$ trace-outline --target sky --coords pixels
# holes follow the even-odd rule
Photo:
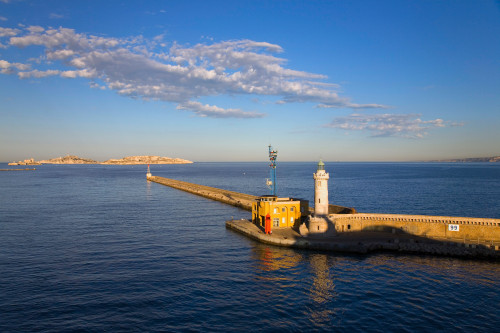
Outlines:
[[[372,1],[144,1],[122,0],[54,1],[0,0],[0,161],[53,158],[69,154],[100,160],[136,155],[153,155],[184,158],[194,161],[266,161],[269,143],[278,151],[278,161],[412,161],[500,155],[500,2],[491,0],[451,1]]]

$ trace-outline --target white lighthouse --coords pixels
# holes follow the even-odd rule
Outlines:
[[[325,167],[324,163],[320,159],[316,173],[313,174],[315,182],[315,193],[314,216],[323,216],[328,215],[329,209],[328,210],[329,205],[328,198],[328,185],[329,173],[325,173]]]
[[[313,175],[315,181],[314,214],[309,216],[306,222],[300,225],[299,230],[301,235],[306,236],[310,234],[314,234],[317,236],[321,235],[327,237],[331,236],[336,234],[334,224],[328,217],[329,210],[328,193],[328,184],[329,174],[325,172],[325,164],[320,160],[317,170]]]

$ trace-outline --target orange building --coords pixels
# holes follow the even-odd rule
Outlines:
[[[274,228],[283,228],[287,227],[290,228],[300,224],[302,218],[308,215],[309,212],[308,201],[299,199],[289,198],[278,198],[277,196],[267,195],[258,198],[252,205],[252,221],[257,225],[265,228],[265,220],[267,215],[269,214],[271,225],[271,230]]]

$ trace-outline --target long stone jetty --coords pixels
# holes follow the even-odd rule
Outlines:
[[[252,203],[259,197],[257,196],[231,191],[182,181],[156,176],[149,176],[147,179],[151,181],[187,192],[210,199],[231,205],[250,211],[252,210]],[[335,205],[329,205],[330,213],[339,213],[344,214],[357,213],[354,208]],[[309,209],[312,214],[314,210],[311,206]]]
[[[375,251],[394,251],[399,252],[433,254],[451,256],[500,259],[500,219],[411,215],[358,213],[351,208],[330,205],[330,210],[342,212],[340,214],[329,212],[328,217],[330,228],[334,230],[327,238],[316,235],[303,236],[294,228],[278,228],[274,230],[272,235],[267,235],[256,225],[248,220],[236,220],[226,221],[226,227],[232,229],[264,243],[280,246],[341,252],[364,253]],[[253,202],[258,198],[257,196],[156,176],[148,176],[147,180],[193,194],[251,211]]]
[[[241,208],[250,211],[252,210],[252,203],[259,197],[252,195],[246,194],[227,190],[186,182],[167,178],[156,176],[151,176],[146,179],[154,182],[190,193]]]

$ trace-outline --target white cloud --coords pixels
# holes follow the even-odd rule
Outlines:
[[[62,50],[57,50],[53,52],[48,53],[47,55],[47,59],[56,60],[60,60],[69,58],[76,54],[75,53],[75,52],[71,50],[64,49]]]
[[[43,27],[39,26],[30,26],[25,29],[33,33],[39,33],[44,31],[45,29]]]
[[[0,37],[6,37],[15,36],[21,32],[19,29],[7,28],[0,27]]]
[[[382,108],[386,109],[391,107],[385,105],[379,104],[359,104],[347,102],[348,103],[348,107],[354,109],[363,109],[378,108]],[[337,105],[329,104],[331,105],[325,104],[320,104],[316,106],[319,108],[331,108],[346,107],[342,105]]]
[[[6,69],[10,67],[10,63],[4,60],[0,60],[0,69]]]
[[[17,73],[20,79],[30,78],[34,77],[35,78],[41,78],[51,76],[59,75],[61,71],[57,70],[49,70],[43,71],[37,70],[33,70],[31,71],[27,71],[19,72]]]
[[[88,78],[92,78],[96,77],[96,75],[95,71],[86,69],[81,69],[83,70],[76,70],[78,71],[71,70],[60,72],[60,76],[66,78],[75,78],[79,77]]]
[[[95,89],[106,90],[106,87],[104,86],[102,86],[98,84],[95,82],[90,82],[90,87]]]
[[[261,113],[245,112],[239,109],[225,109],[215,106],[193,101],[187,101],[189,102],[182,103],[177,106],[177,109],[194,111],[198,115],[202,117],[230,118],[260,118],[266,116]]]
[[[460,126],[460,124],[450,123],[441,119],[437,119],[425,121],[419,118],[422,116],[418,114],[376,114],[372,115],[358,114],[352,114],[346,117],[340,117],[336,118],[329,124],[324,127],[337,128],[349,131],[365,131],[370,132],[372,137],[392,137],[415,138],[421,138],[428,134],[427,131],[433,128],[451,126]]]
[[[26,70],[30,69],[30,66],[25,64],[17,63],[11,63],[7,61],[3,60],[0,59],[0,73],[5,74],[11,74],[15,73],[15,70]]]
[[[64,15],[55,13],[51,13],[49,16],[50,19],[59,19],[64,18]]]
[[[335,84],[324,82],[327,77],[323,75],[285,68],[286,59],[276,57],[284,51],[279,45],[249,40],[237,40],[206,44],[199,44],[189,47],[178,45],[175,41],[169,49],[162,48],[164,35],[147,41],[142,36],[125,39],[93,36],[79,33],[67,28],[47,29],[37,26],[26,27],[24,33],[16,29],[1,28],[2,37],[8,38],[8,45],[23,48],[35,45],[44,47],[44,55],[39,56],[34,70],[25,70],[18,68],[17,75],[21,78],[57,75],[67,78],[76,78],[81,77],[91,79],[93,83],[114,90],[119,94],[136,98],[160,100],[177,103],[179,109],[190,110],[199,116],[214,117],[235,117],[244,118],[262,116],[262,114],[243,111],[237,108],[226,109],[201,104],[197,100],[205,96],[234,95],[261,95],[278,97],[280,103],[311,102],[322,108],[380,108],[385,106],[378,104],[362,104],[352,103],[349,98],[339,97],[336,90],[340,87]]]
[[[0,16],[0,21],[7,21],[8,19],[6,17]]]

